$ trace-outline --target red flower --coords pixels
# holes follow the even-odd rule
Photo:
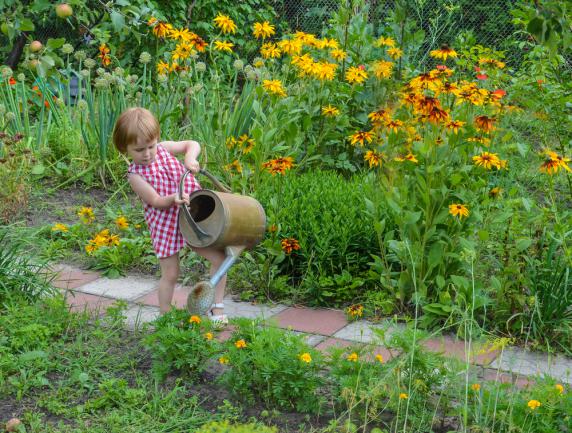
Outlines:
[[[445,65],[438,65],[437,64],[436,69],[442,71],[447,70],[447,66]]]
[[[485,74],[479,74],[475,77],[479,80],[485,80],[489,77]]]
[[[492,94],[499,98],[501,98],[507,94],[507,92],[502,89],[498,89],[494,91],[493,90]]]
[[[366,69],[364,65],[362,65],[364,64],[360,65],[357,67],[361,70],[365,70]]]
[[[18,82],[12,77],[10,77],[9,82],[10,85],[14,85]]]
[[[475,72],[481,72],[482,70],[480,67],[476,66],[474,68]]]

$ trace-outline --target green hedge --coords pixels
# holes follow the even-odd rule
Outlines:
[[[348,179],[334,172],[322,171],[315,171],[302,174],[290,173],[284,176],[268,177],[267,181],[262,183],[255,195],[266,210],[269,226],[275,225],[278,230],[274,235],[278,241],[285,238],[294,238],[299,241],[300,250],[292,252],[280,265],[281,274],[289,276],[290,285],[305,287],[313,292],[321,287],[330,287],[326,293],[308,293],[309,300],[313,300],[317,303],[332,304],[347,302],[354,295],[351,291],[342,296],[331,293],[331,287],[337,285],[336,280],[346,280],[351,284],[352,276],[362,275],[366,272],[371,253],[375,253],[378,247],[372,220],[366,209],[365,197],[371,197],[375,187],[371,177],[357,174]]]

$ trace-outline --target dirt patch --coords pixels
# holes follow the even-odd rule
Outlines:
[[[49,192],[51,187],[46,185],[31,195],[27,209],[20,216],[29,227],[37,227],[56,222],[60,222],[66,224],[72,224],[78,222],[77,215],[78,208],[84,206],[93,208],[96,213],[101,212],[103,207],[114,202],[126,204],[126,202],[136,207],[140,200],[127,188],[119,193],[95,188],[87,189],[77,186],[72,187]]]

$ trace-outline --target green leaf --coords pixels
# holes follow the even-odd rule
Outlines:
[[[543,19],[539,17],[535,17],[529,22],[527,27],[527,31],[538,38],[540,40],[542,40],[543,28],[544,21]]]
[[[444,250],[442,245],[440,243],[436,243],[434,244],[433,244],[429,252],[428,257],[428,267],[429,267],[428,271],[432,270],[433,268],[438,266],[440,263],[442,259]]]
[[[125,26],[125,19],[123,15],[118,12],[114,10],[113,10],[110,16],[111,20],[116,32],[121,32],[121,31]]]
[[[33,23],[30,19],[26,18],[25,18],[21,21],[20,26],[20,30],[23,31],[34,31],[35,27]]]
[[[43,175],[45,171],[45,167],[40,163],[32,167],[31,173],[35,175]]]
[[[467,278],[460,276],[455,275],[451,275],[450,277],[454,284],[458,287],[463,289],[467,289],[469,286],[469,281]]]
[[[485,230],[479,230],[478,232],[478,236],[481,241],[485,241],[489,240],[489,232]]]
[[[532,240],[528,238],[524,238],[516,241],[516,248],[518,252],[521,252],[529,248],[532,243]]]
[[[46,44],[46,46],[50,49],[57,49],[61,47],[65,44],[66,41],[65,38],[59,38],[55,39],[49,38]]]

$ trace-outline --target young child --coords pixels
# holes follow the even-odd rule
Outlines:
[[[186,244],[178,226],[179,205],[189,204],[189,194],[201,188],[193,175],[187,176],[182,200],[178,197],[179,182],[187,167],[195,175],[200,168],[197,158],[200,152],[200,145],[195,141],[165,141],[159,142],[160,128],[158,121],[151,112],[143,108],[137,107],[128,109],[121,114],[114,127],[113,140],[117,149],[131,160],[128,170],[128,180],[133,190],[144,203],[145,218],[149,228],[154,249],[160,263],[161,275],[158,288],[160,309],[162,314],[170,310],[174,290],[179,274],[179,252]],[[215,302],[209,312],[209,317],[212,321],[227,323],[227,317],[223,313],[223,300],[226,281],[225,275],[216,287]],[[211,263],[210,274],[214,274],[226,256],[222,250],[210,248],[193,248],[193,251],[205,258]],[[184,165],[173,155],[184,154]]]

